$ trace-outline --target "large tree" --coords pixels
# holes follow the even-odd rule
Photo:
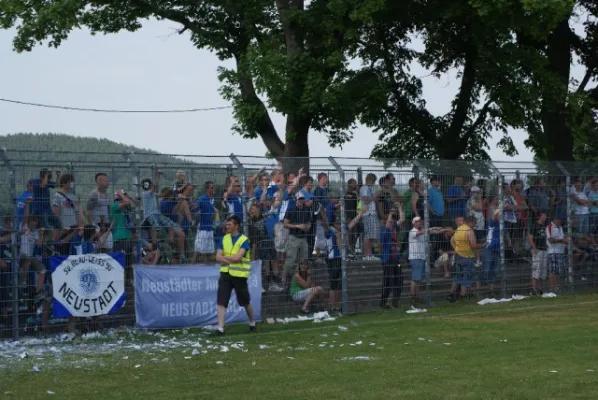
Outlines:
[[[223,84],[221,91],[223,97],[232,103],[236,120],[235,131],[246,138],[261,138],[270,154],[279,157],[309,157],[308,136],[310,129],[326,134],[331,145],[340,145],[350,139],[357,106],[351,101],[364,87],[358,82],[347,79],[348,63],[346,53],[358,40],[356,33],[358,16],[368,13],[369,1],[349,0],[242,0],[44,0],[2,0],[0,4],[0,28],[17,27],[14,48],[18,51],[30,51],[35,45],[47,41],[50,46],[58,47],[74,29],[86,27],[93,33],[116,33],[123,30],[135,31],[141,28],[143,21],[148,19],[169,20],[180,25],[179,33],[188,35],[195,48],[212,50],[221,60],[234,60],[236,69],[219,69],[219,77]],[[287,117],[284,132],[277,132],[268,112],[268,107]]]

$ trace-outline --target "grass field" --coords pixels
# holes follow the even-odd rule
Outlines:
[[[19,399],[227,399],[586,399],[598,398],[598,295],[523,301],[486,306],[466,305],[437,307],[424,314],[389,312],[339,318],[335,321],[318,324],[311,322],[282,325],[260,325],[258,335],[245,334],[246,326],[231,327],[224,338],[215,339],[202,332],[166,332],[157,335],[122,333],[112,333],[113,339],[98,339],[20,347],[0,347],[5,352],[0,371],[0,397]],[[14,355],[24,349],[29,357],[22,359]],[[31,372],[34,367],[42,372]]]

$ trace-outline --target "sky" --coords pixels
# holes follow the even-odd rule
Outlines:
[[[13,31],[0,31],[0,98],[47,104],[107,109],[182,109],[228,106],[218,93],[217,68],[223,64],[211,52],[196,50],[186,36],[172,34],[177,25],[168,21],[148,21],[140,31],[132,33],[127,32],[106,36],[93,36],[82,30],[76,31],[57,49],[39,46],[29,53],[18,54],[12,50]],[[102,138],[170,154],[218,155],[237,154],[262,156],[267,152],[261,140],[245,140],[230,131],[234,121],[231,109],[181,114],[113,114],[66,111],[15,105],[0,102],[0,134],[25,132],[40,133],[62,133],[79,136]],[[341,148],[330,148],[324,135],[313,131],[310,135],[310,151],[312,156],[338,156],[367,158],[377,141],[377,135],[367,128],[359,127],[354,133],[353,140]],[[458,87],[457,70],[439,79],[429,77],[424,79],[424,97],[431,112],[437,115],[446,114]],[[523,145],[526,133],[514,130],[511,134],[520,154],[511,159],[495,147],[498,137],[490,141],[489,153],[493,160],[531,161],[532,155]],[[283,133],[284,117],[271,113],[276,128]],[[416,65],[414,73],[420,76],[426,75],[427,71]]]

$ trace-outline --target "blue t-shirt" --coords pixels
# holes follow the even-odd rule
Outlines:
[[[213,222],[215,202],[215,198],[211,198],[206,195],[204,195],[197,200],[196,203],[198,207],[198,212],[200,216],[200,230],[205,231],[214,231]]]
[[[448,212],[450,217],[462,217],[466,216],[467,199],[461,199],[448,204]],[[463,188],[459,186],[452,185],[447,188],[447,199],[457,199],[466,193]]]
[[[16,213],[18,220],[18,225],[16,226],[20,226],[24,217],[25,207],[27,198],[29,197],[33,197],[33,193],[28,191],[25,191],[17,198],[16,203]]]
[[[382,250],[381,259],[382,263],[387,263],[393,260],[398,261],[398,250],[396,241],[396,233],[393,229],[389,229],[382,225],[381,229],[380,238]]]
[[[241,249],[245,249],[247,251],[251,250],[250,249],[250,245],[249,240],[247,240],[241,245]],[[233,246],[234,246],[237,241],[241,236],[241,234],[237,234],[239,235],[233,236],[231,235],[232,242]],[[223,241],[224,235],[218,242],[217,250],[223,250]]]
[[[71,245],[70,254],[73,255],[77,255],[90,254],[94,252],[94,246],[92,242],[85,241],[83,237],[77,233],[73,237],[71,241]]]
[[[177,202],[174,200],[162,200],[160,203],[160,212],[164,215],[171,219],[172,221],[177,222],[177,216],[173,213],[175,206],[176,208]]]
[[[310,191],[304,188],[299,191],[304,195],[305,200],[307,201],[311,200],[314,196]]]
[[[41,179],[36,179],[32,181],[33,189],[32,194],[33,199],[30,210],[31,214],[40,215],[50,215],[52,212],[50,201],[51,199],[50,193],[50,189],[52,189],[56,186],[54,182],[48,182],[45,187],[41,187]]]
[[[325,208],[328,203],[328,188],[323,188],[319,186],[317,187],[316,187],[313,193],[313,196],[315,199],[314,209],[317,210],[318,206],[318,204],[321,204],[323,208],[324,206]]]
[[[338,240],[335,228],[329,227],[328,231],[325,232],[325,237],[327,244],[327,248],[328,254],[326,255],[328,259],[338,258],[341,256],[338,244]]]
[[[266,200],[271,200],[276,192],[279,190],[278,186],[275,184],[268,186],[266,193]],[[261,198],[263,193],[263,191],[262,187],[260,187],[254,191],[255,203],[259,204]]]
[[[444,201],[443,197],[441,193],[438,189],[434,187],[430,187],[428,192],[429,198],[430,206],[435,216],[443,216],[445,211]]]
[[[229,195],[226,202],[228,214],[232,214],[236,216],[243,222],[243,217],[244,212],[243,208],[242,197],[238,195]]]
[[[500,222],[492,219],[488,223],[488,230],[486,240],[486,248],[491,250],[498,251],[500,250]]]
[[[330,203],[329,203],[325,205],[327,219],[329,224],[331,225],[335,223],[336,221],[336,208],[334,204]]]

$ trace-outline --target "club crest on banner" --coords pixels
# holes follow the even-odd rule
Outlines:
[[[54,299],[53,308],[53,315],[59,317],[87,317],[103,315],[118,310],[124,302],[125,297],[123,261],[125,256],[121,253],[113,253],[109,254],[90,254],[51,258],[53,295]]]

